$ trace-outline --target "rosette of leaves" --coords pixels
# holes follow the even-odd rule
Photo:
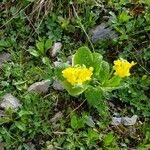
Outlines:
[[[86,68],[88,68],[92,67],[93,69],[93,73],[91,79],[91,80],[86,82],[81,85],[76,85],[74,86],[69,83],[62,75],[62,71],[66,68],[69,67],[69,64],[63,64],[59,65],[55,71],[55,75],[62,83],[64,87],[68,92],[69,94],[73,96],[77,96],[84,92],[86,98],[90,106],[93,106],[98,109],[99,112],[103,106],[103,111],[106,107],[105,102],[104,103],[105,95],[110,91],[111,91],[116,88],[120,85],[121,78],[112,74],[112,69],[110,69],[110,66],[108,62],[104,61],[102,55],[99,53],[95,53],[97,52],[92,53],[89,48],[85,47],[80,47],[76,52],[73,57],[73,58],[72,66],[86,66]]]
[[[37,58],[41,58],[43,63],[45,64],[49,64],[49,57],[48,59],[47,54],[48,50],[52,47],[52,39],[44,39],[40,38],[39,40],[36,40],[36,44],[35,47],[30,47],[28,50],[29,53],[33,56]]]

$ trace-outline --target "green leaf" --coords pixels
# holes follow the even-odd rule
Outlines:
[[[15,125],[18,126],[16,127],[23,131],[26,131],[26,125],[22,122],[18,121],[16,123],[15,121]]]
[[[142,0],[148,5],[150,5],[150,0]]]
[[[109,64],[105,61],[102,61],[101,67],[99,72],[98,81],[99,79],[102,83],[102,84],[109,78],[110,70]]]
[[[18,113],[19,117],[20,117],[28,115],[32,115],[33,113],[34,112],[22,110]]]
[[[143,29],[146,31],[150,31],[150,26],[148,26]]]
[[[2,40],[0,40],[0,47],[9,47],[10,46],[9,42]]]
[[[88,85],[86,84],[84,84],[80,86],[81,85],[73,86],[69,83],[66,81],[64,81],[63,84],[64,87],[71,96],[77,96],[84,92],[88,87]]]
[[[73,59],[73,64],[76,65],[85,65],[87,67],[91,67],[92,65],[93,56],[89,48],[85,47],[80,47],[76,52]]]
[[[119,21],[123,23],[125,22],[129,22],[130,17],[131,18],[126,11],[125,11],[121,12],[121,14],[119,16]]]
[[[92,140],[93,141],[98,140],[100,136],[98,135],[100,134],[92,129],[89,129],[88,132],[88,139]]]
[[[5,117],[6,116],[0,118],[0,125],[11,122],[12,120],[8,117],[7,116]]]
[[[45,53],[44,48],[44,41],[38,41],[36,42],[36,46],[38,50],[38,52],[42,55],[46,54]]]
[[[91,116],[85,116],[85,123],[90,127],[94,128],[95,126],[95,124]]]
[[[61,80],[59,81],[64,81],[64,78],[62,72],[65,68],[69,67],[69,64],[67,63],[63,63],[59,65],[55,68],[54,72],[56,79]]]
[[[43,57],[42,60],[42,62],[46,65],[50,65],[50,59],[47,57]]]
[[[146,148],[150,148],[150,144],[146,144],[145,146]]]
[[[97,53],[93,53],[93,61],[92,65],[94,69],[94,74],[96,78],[97,76],[98,78],[99,74],[101,68],[102,60],[103,58],[101,54]]]
[[[111,79],[106,82],[105,82],[104,86],[109,87],[115,87],[119,86],[122,79],[121,77],[117,76],[113,76]]]
[[[92,86],[88,88],[85,92],[85,96],[90,106],[91,106],[97,109],[97,110],[102,117],[107,117],[108,115],[108,107],[106,103],[105,104],[104,93],[99,87],[92,87]]]
[[[113,148],[111,147],[107,147],[106,146],[107,150],[120,150],[120,148],[115,148],[117,147]]]
[[[48,52],[46,51],[52,47],[52,40],[51,39],[47,39],[45,43],[45,52]]]
[[[89,105],[94,106],[94,107],[98,105],[102,102],[103,98],[103,94],[102,90],[99,89],[91,86],[91,87],[88,88],[85,92],[85,96],[89,104]]]
[[[32,55],[36,57],[39,57],[39,52],[35,50],[30,48],[29,50],[28,48],[28,52]]]
[[[84,119],[82,118],[78,118],[76,114],[72,114],[74,115],[71,115],[71,126],[74,130],[75,129],[83,128],[85,123],[84,124]]]
[[[73,115],[71,118],[71,127],[74,129],[78,128],[78,121],[77,116]]]
[[[25,0],[29,2],[34,2],[36,0]]]
[[[113,133],[108,133],[105,137],[103,141],[105,147],[106,146],[110,146],[114,140],[114,138]]]

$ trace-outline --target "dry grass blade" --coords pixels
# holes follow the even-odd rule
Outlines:
[[[26,10],[32,3],[29,4],[23,8],[20,8],[12,17],[1,26],[0,25],[0,30],[2,28],[12,21],[15,17],[19,15],[19,13],[20,13]]]

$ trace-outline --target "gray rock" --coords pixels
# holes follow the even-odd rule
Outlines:
[[[119,117],[113,117],[112,119],[112,123],[110,124],[117,126],[121,124],[121,118]]]
[[[62,65],[62,62],[56,61],[54,63],[53,61],[54,67],[58,67],[61,63]]]
[[[64,89],[64,88],[60,81],[56,80],[55,80],[52,86],[53,86],[53,88],[57,91],[63,91]]]
[[[52,48],[50,53],[51,57],[56,57],[57,53],[61,50],[62,46],[62,43],[61,42],[58,42],[54,43],[54,44]]]
[[[4,117],[5,116],[5,112],[2,110],[0,110],[0,117]]]
[[[30,150],[36,150],[35,147],[35,146],[32,142],[28,142],[27,145],[29,146]]]
[[[63,116],[62,111],[61,113],[60,111],[56,113],[53,118],[50,119],[50,122],[55,123],[59,121]]]
[[[10,54],[5,52],[1,52],[0,55],[0,68],[2,68],[2,65],[6,62],[10,61],[11,59],[11,55]]]
[[[72,65],[73,61],[73,56],[69,56],[68,59],[67,63],[68,61],[68,64]]]
[[[0,150],[4,150],[4,145],[0,140]]]
[[[18,99],[9,93],[7,94],[2,97],[2,101],[0,103],[0,107],[6,110],[6,109],[10,107],[11,108],[16,111],[20,106],[21,108],[21,104],[20,104]]]
[[[130,117],[113,117],[112,119],[112,123],[110,124],[114,125],[118,126],[116,125],[121,125],[121,124],[126,126],[130,126],[135,124],[137,121],[138,116],[137,115],[133,115],[130,119]]]
[[[137,115],[133,115],[131,118],[127,117],[122,117],[121,121],[123,125],[128,126],[134,125],[137,121],[138,116]]]
[[[40,94],[46,94],[48,92],[50,85],[50,80],[45,80],[38,82],[34,83],[28,88],[28,92],[36,92]]]
[[[108,26],[104,23],[101,24],[97,26],[93,29],[90,31],[91,37],[92,42],[95,43],[100,40],[108,39],[112,39],[117,37],[117,36],[116,32],[111,29],[113,28],[107,27]]]
[[[50,145],[47,146],[47,150],[56,150],[54,146],[50,144]]]
[[[60,123],[52,123],[52,126],[53,130],[59,130],[61,126]]]

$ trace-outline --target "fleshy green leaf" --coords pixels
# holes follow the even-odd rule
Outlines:
[[[103,143],[104,141],[104,145],[107,146],[111,145],[114,140],[114,137],[112,133],[108,133],[105,137]]]
[[[111,87],[115,87],[119,86],[122,78],[118,76],[113,76],[111,79],[106,82],[104,86]]]
[[[44,41],[37,41],[36,44],[36,46],[38,50],[41,55],[44,55],[45,51],[44,53]]]
[[[103,58],[101,54],[97,53],[93,53],[93,62],[92,66],[94,69],[94,73],[95,77],[99,76],[99,73],[101,68],[102,60]]]
[[[30,48],[28,51],[30,54],[36,57],[39,57],[39,52],[35,50]]]
[[[10,43],[8,41],[0,40],[0,47],[9,47],[10,45]]]
[[[20,130],[25,131],[26,129],[26,125],[22,122],[19,121],[15,122],[15,124]]]
[[[45,52],[48,52],[46,51],[52,47],[52,40],[51,39],[47,39],[45,43]]]
[[[95,124],[91,116],[85,116],[85,122],[88,126],[93,128],[94,126],[95,128]]]
[[[104,95],[103,97],[104,93],[100,88],[96,87],[89,87],[85,92],[85,96],[90,106],[91,106],[97,109],[97,110],[100,114],[101,115],[104,117],[107,117],[108,115],[107,106],[105,102]]]
[[[98,140],[99,138],[99,133],[93,130],[94,129],[90,129],[88,130],[88,134],[87,134],[89,139],[92,141]]]
[[[18,113],[19,117],[30,115],[34,114],[32,113],[34,112],[24,110],[22,110]]]
[[[91,86],[91,87],[88,88],[85,92],[85,96],[89,104],[90,105],[95,107],[96,106],[101,103],[103,98],[103,94],[102,90],[99,89]]]
[[[73,59],[73,64],[75,65],[79,65],[77,64],[81,65],[85,65],[87,67],[91,67],[92,65],[93,56],[89,48],[85,47],[80,47],[76,52]]]
[[[84,126],[85,122],[84,118],[80,118],[76,116],[78,115],[74,114],[71,116],[71,126],[73,129],[77,129],[85,127]]]
[[[125,11],[121,12],[121,14],[119,16],[119,21],[123,23],[124,22],[128,22],[131,17],[130,17],[126,11]]]
[[[98,81],[99,79],[102,83],[102,84],[109,78],[110,68],[109,64],[105,61],[102,61],[101,67],[99,72]]]
[[[71,127],[74,129],[76,129],[78,125],[78,120],[76,116],[74,114],[71,118]]]
[[[66,81],[64,81],[63,84],[64,87],[68,92],[71,96],[77,96],[84,92],[88,87],[88,85],[86,84],[80,85],[82,86],[73,86],[69,83]]]
[[[50,65],[50,59],[47,57],[43,57],[42,60],[42,62],[46,65]]]

